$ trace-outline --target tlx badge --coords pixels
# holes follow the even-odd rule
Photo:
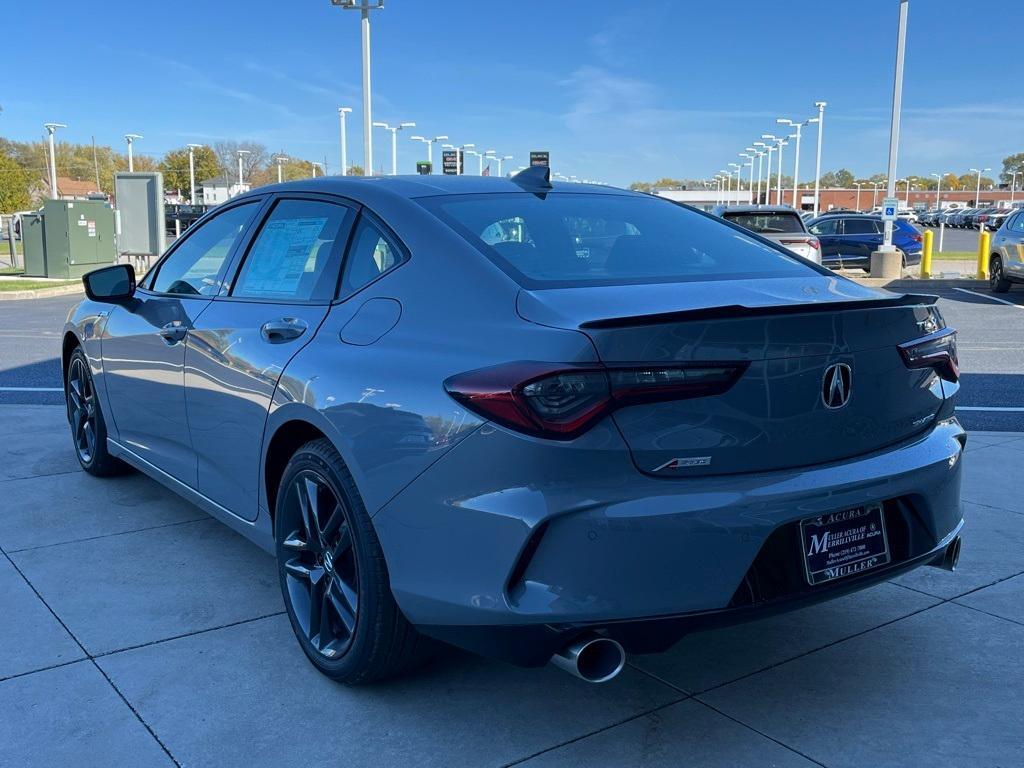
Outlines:
[[[652,470],[653,472],[657,472],[670,469],[676,469],[709,466],[711,463],[711,456],[700,456],[698,457],[685,457],[673,458]]]

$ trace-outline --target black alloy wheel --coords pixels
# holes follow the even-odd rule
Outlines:
[[[1003,271],[1003,264],[1000,256],[995,255],[991,258],[989,268],[989,274],[990,288],[992,292],[999,293],[1007,292],[1010,288],[1010,281],[1005,278]]]
[[[307,468],[294,475],[285,492],[282,523],[288,532],[282,542],[285,585],[296,620],[313,649],[327,659],[333,659],[345,653],[351,645],[359,616],[359,579],[349,514],[343,501],[334,493],[328,480],[316,471]]]
[[[318,670],[333,680],[349,684],[364,684],[400,675],[422,664],[429,656],[430,644],[405,618],[394,600],[384,556],[372,522],[350,473],[332,443],[324,438],[308,442],[297,450],[284,469],[275,502],[275,535],[280,583],[290,623],[304,653]]]
[[[128,468],[126,464],[109,454],[107,448],[107,432],[88,360],[79,346],[71,354],[65,376],[65,390],[67,415],[77,459],[85,471],[96,476],[106,476],[121,473]]]
[[[74,444],[80,462],[84,465],[91,464],[96,451],[97,411],[96,396],[91,377],[83,356],[77,355],[72,357],[68,370],[67,383],[67,397],[70,422]]]

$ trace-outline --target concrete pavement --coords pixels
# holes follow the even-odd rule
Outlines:
[[[627,672],[606,686],[591,686],[552,668],[525,671],[451,650],[413,677],[366,689],[345,689],[319,676],[304,658],[284,617],[272,558],[140,474],[98,481],[78,470],[59,406],[0,405],[0,760],[0,766],[324,765],[423,766],[757,766],[1022,765],[1024,757],[1024,506],[1007,469],[1024,460],[1024,433],[972,433],[965,462],[965,535],[961,566],[955,574],[927,567],[867,591],[761,622],[687,637],[667,654],[632,658]]]

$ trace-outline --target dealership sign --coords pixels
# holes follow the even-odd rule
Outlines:
[[[530,151],[530,166],[539,166],[550,167],[550,157],[548,151]]]

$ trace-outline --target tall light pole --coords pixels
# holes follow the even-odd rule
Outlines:
[[[409,138],[412,140],[423,142],[427,148],[427,160],[433,170],[432,149],[433,143],[439,141],[446,141],[449,137],[446,135],[436,136],[432,138],[423,137],[423,136],[414,135]]]
[[[142,135],[131,133],[123,135],[127,143],[127,150],[128,172],[134,172],[133,155],[133,143],[135,139],[140,139],[144,138]]]
[[[874,187],[872,199],[872,210],[877,204],[877,194],[880,184],[887,183],[887,179],[884,179],[881,181],[876,180],[874,183]]]
[[[823,101],[819,101],[814,104],[818,108],[817,127],[817,139],[816,162],[814,204],[813,212],[816,218],[819,213],[820,188],[819,190],[821,171],[821,161],[822,143],[824,112],[827,103]]]
[[[460,146],[456,146],[452,144],[443,144],[442,147],[448,149],[456,151],[456,175],[462,175],[464,154],[474,149],[476,144],[472,143],[466,143]]]
[[[283,155],[278,155],[273,158],[277,165],[277,181],[279,184],[283,182],[282,166],[283,162],[288,158]]]
[[[758,159],[757,193],[755,201],[757,204],[761,204],[761,194],[763,163],[763,159],[766,153],[767,145],[763,142],[758,141],[753,143],[753,146],[757,148],[756,152]]]
[[[347,157],[347,126],[346,115],[352,112],[352,107],[338,107],[340,134],[340,158],[341,170],[340,175],[344,176],[347,175],[348,164]]]
[[[1019,172],[1015,170],[1011,172],[1010,202],[1011,204],[1014,202],[1015,182],[1016,177]]]
[[[801,132],[803,126],[817,121],[817,117],[802,122],[798,122],[783,118],[777,118],[776,124],[786,125],[796,129],[795,137],[796,141],[795,146],[794,175],[793,184],[793,207],[798,209],[797,200],[797,196],[800,156]]]
[[[855,210],[860,211],[860,194],[862,183],[860,182],[855,182],[854,185],[856,189],[856,195]]]
[[[742,164],[733,162],[728,164],[728,166],[736,176],[736,198],[738,201],[739,197],[738,194],[741,188],[741,176]],[[730,183],[729,183],[727,191],[730,198],[732,195],[731,174],[729,174]],[[727,203],[732,202],[727,198],[725,202]]]
[[[502,177],[502,162],[514,159],[512,155],[505,155],[503,156],[497,156],[493,159],[495,159],[498,165],[498,176]]]
[[[238,163],[239,191],[242,192],[241,188],[243,184],[243,160],[244,156],[251,153],[249,150],[238,149],[237,151],[238,157]]]
[[[738,156],[747,159],[743,166],[749,166],[750,172],[748,191],[748,203],[752,203],[753,195],[753,185],[754,181],[753,172],[753,160],[755,155],[750,152],[752,148],[748,148],[748,153],[739,153]]]
[[[394,126],[384,122],[374,122],[372,126],[382,128],[391,132],[392,136],[392,170],[391,175],[397,175],[397,132],[403,129],[417,126],[415,122],[401,122]]]
[[[373,162],[372,139],[371,61],[370,54],[370,11],[383,9],[384,0],[331,0],[332,5],[339,6],[347,10],[359,10],[361,14],[362,64],[364,157],[364,176],[372,175]]]
[[[321,163],[314,161],[310,161],[312,169],[312,178],[316,178],[316,173],[317,167],[321,167],[324,171],[324,175],[326,175],[326,170],[325,166]]]
[[[940,206],[940,198],[942,178],[943,178],[941,174],[933,173],[929,174],[937,179],[936,200],[935,206],[938,210]]]
[[[787,137],[781,137],[778,141],[778,150],[779,154],[778,158],[777,183],[777,198],[776,202],[779,206],[783,204],[782,191],[783,159],[783,147],[788,145]]]
[[[48,131],[49,157],[49,176],[51,197],[56,199],[58,195],[55,156],[55,141],[54,137],[55,131],[59,128],[67,128],[67,124],[63,124],[50,122],[44,124],[44,128]]]
[[[772,163],[772,153],[778,148],[774,143],[778,141],[778,137],[770,134],[762,134],[761,138],[770,142],[767,146],[767,162],[765,192],[765,203],[769,205],[771,201]]]
[[[202,144],[197,144],[192,143],[187,144],[189,160],[190,186],[190,205],[196,205],[195,188],[195,173],[194,150],[203,146]]]
[[[980,207],[980,185],[981,175],[983,172],[987,172],[991,170],[991,168],[986,168],[980,169],[970,168],[969,172],[977,172],[977,179],[975,203],[975,207]]]
[[[899,138],[903,77],[907,20],[909,0],[900,0],[897,44],[890,129],[890,140],[887,173],[887,198],[895,197],[896,172]],[[893,229],[893,221],[884,221],[883,245],[878,249],[883,252],[893,252],[895,248],[892,243]]]

